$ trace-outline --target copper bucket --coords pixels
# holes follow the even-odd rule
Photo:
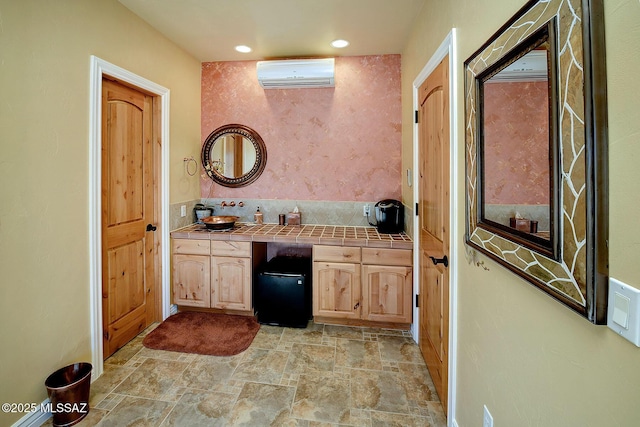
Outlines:
[[[51,374],[46,380],[45,383],[51,404],[51,410],[53,414],[53,426],[59,427],[75,425],[88,415],[89,409],[90,383],[92,367],[90,363],[82,362],[70,365],[60,369]]]

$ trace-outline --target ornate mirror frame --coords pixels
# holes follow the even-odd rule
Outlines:
[[[201,154],[202,164],[206,174],[210,179],[219,184],[228,187],[238,187],[245,186],[257,180],[264,170],[266,165],[267,157],[267,153],[265,143],[257,132],[247,126],[239,124],[228,124],[215,129],[206,139],[203,145]],[[252,143],[256,153],[256,159],[254,165],[250,170],[239,177],[228,177],[219,172],[214,166],[211,156],[212,147],[219,138],[231,134],[241,135]]]
[[[474,54],[465,63],[466,221],[466,244],[490,257],[596,324],[606,324],[608,281],[608,183],[606,77],[603,0],[530,0]],[[558,99],[550,99],[550,110],[557,120],[557,151],[559,159],[552,159],[549,164],[557,164],[559,182],[555,185],[559,220],[557,226],[557,249],[548,255],[527,245],[516,234],[497,233],[489,227],[483,227],[480,220],[482,179],[480,154],[482,150],[482,101],[479,97],[480,76],[513,56],[512,52],[518,50],[527,39],[543,27],[553,25],[550,37],[556,38],[550,46],[556,46],[555,63],[551,70],[558,87]]]

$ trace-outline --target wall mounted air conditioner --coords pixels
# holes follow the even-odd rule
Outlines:
[[[492,77],[486,83],[501,82],[523,82],[544,81],[548,80],[547,50],[532,50],[524,56],[511,64]]]
[[[261,86],[266,89],[295,88],[313,88],[334,87],[334,58],[326,58],[322,59],[305,59],[283,60],[257,61],[257,74],[258,80]]]

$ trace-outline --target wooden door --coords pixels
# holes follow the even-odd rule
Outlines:
[[[152,97],[116,82],[104,79],[102,94],[102,250],[103,336],[103,357],[107,358],[150,324],[155,319],[154,248],[154,236],[152,231],[147,231],[147,224],[152,224],[154,217],[152,131]]]
[[[213,256],[211,260],[212,279],[211,286],[211,307],[221,309],[240,310],[246,311],[251,310],[252,305],[251,296],[251,288],[252,266],[250,258],[223,257]]]
[[[325,262],[314,262],[313,269],[313,316],[320,316],[347,319],[359,319],[361,311],[360,302],[361,297],[360,264]]]
[[[412,313],[412,288],[411,267],[401,266],[390,266],[362,265],[363,295],[363,319],[373,321],[400,323],[411,323]]]
[[[209,308],[211,304],[210,289],[210,255],[173,254],[173,302],[178,305],[191,306]]]
[[[420,346],[446,415],[448,395],[449,297],[449,275],[448,271],[450,222],[449,209],[450,190],[449,179],[449,72],[447,55],[419,88],[419,98],[420,104],[418,125],[419,145],[419,237],[420,264],[419,285],[420,302],[419,307],[419,338]]]

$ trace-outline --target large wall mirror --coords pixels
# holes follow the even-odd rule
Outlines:
[[[206,173],[214,182],[227,187],[238,187],[250,184],[260,176],[266,165],[267,154],[265,145],[259,134],[247,126],[236,124],[223,125],[211,133],[204,142],[202,150],[202,163]]]
[[[555,30],[556,20],[552,19],[510,51],[504,58],[486,69],[476,77],[479,103],[477,129],[480,143],[478,147],[479,182],[478,201],[478,226],[516,241],[522,245],[557,260],[559,256],[558,161],[559,163],[557,113],[554,103],[549,101],[558,97],[555,71],[556,61]]]
[[[606,89],[602,0],[531,0],[522,9],[465,62],[467,244],[492,258],[599,325],[606,323],[608,260]]]

